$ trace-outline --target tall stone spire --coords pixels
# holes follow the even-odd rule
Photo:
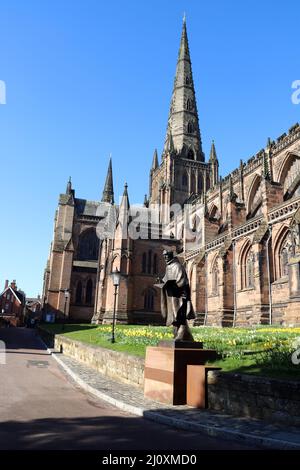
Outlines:
[[[113,204],[114,204],[114,194],[113,185],[112,166],[112,160],[110,156],[107,174],[104,188],[102,198],[102,202],[107,202]]]
[[[150,169],[154,170],[159,166],[158,162],[158,158],[157,149],[155,149],[153,156],[152,168]]]
[[[200,161],[204,161],[204,154],[202,150],[202,145],[200,133],[196,101],[188,41],[185,18],[184,17],[175,78],[173,91],[169,115],[164,149],[164,153],[168,152],[169,148],[170,135],[172,138],[174,149],[184,158],[188,158]]]

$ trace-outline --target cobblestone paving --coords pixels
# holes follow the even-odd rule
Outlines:
[[[191,408],[187,406],[172,406],[158,403],[144,398],[142,389],[113,380],[101,374],[79,362],[63,354],[56,354],[52,355],[74,380],[78,384],[91,393],[117,407],[134,414],[182,429],[203,432],[209,435],[239,440],[241,442],[254,443],[265,448],[300,449],[300,430],[294,427],[286,427],[248,418],[239,418],[208,410],[202,410]]]

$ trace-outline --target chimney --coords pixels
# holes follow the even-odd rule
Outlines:
[[[17,290],[16,280],[13,280],[11,283],[10,287],[15,290]]]
[[[5,280],[5,285],[4,289],[6,289],[7,288],[9,284],[9,280]]]

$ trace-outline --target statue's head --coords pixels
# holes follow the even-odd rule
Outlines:
[[[165,250],[167,249],[163,250],[163,255],[166,262],[166,263],[172,260],[174,256],[174,254],[172,250]]]

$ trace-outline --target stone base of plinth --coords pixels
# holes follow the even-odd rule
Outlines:
[[[209,350],[188,348],[176,347],[162,347],[148,347],[146,353],[144,379],[144,397],[163,403],[175,405],[182,405],[186,404],[187,383],[187,365],[199,365],[204,364],[209,360],[216,360],[217,354],[215,350]]]

